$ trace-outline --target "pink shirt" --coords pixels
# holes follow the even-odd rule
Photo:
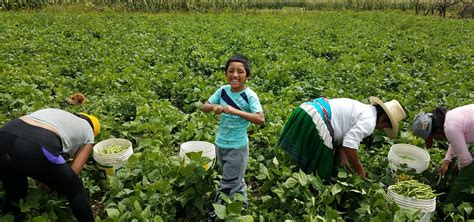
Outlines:
[[[472,160],[472,156],[468,148],[468,143],[474,142],[474,104],[472,104],[459,107],[454,109],[447,112],[445,119],[444,127],[444,131],[447,139],[450,144],[444,160],[451,160],[456,156],[458,160],[458,164],[459,168],[465,167],[471,164]]]

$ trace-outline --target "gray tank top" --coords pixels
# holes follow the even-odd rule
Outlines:
[[[58,132],[61,139],[63,148],[63,152],[69,154],[70,156],[74,156],[75,152],[81,147],[86,144],[93,144],[94,140],[94,136],[92,128],[89,123],[85,120],[69,112],[59,109],[50,108],[46,108],[34,112],[26,116],[44,124],[46,124],[54,128]]]

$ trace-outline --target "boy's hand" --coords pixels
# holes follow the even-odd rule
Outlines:
[[[213,108],[213,112],[218,115],[220,115],[223,111],[223,107],[220,105],[215,105]]]
[[[223,112],[227,113],[228,114],[236,115],[237,109],[233,108],[235,107],[229,106],[227,106],[223,108]]]

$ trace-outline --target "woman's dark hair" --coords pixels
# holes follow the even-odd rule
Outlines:
[[[83,119],[87,121],[94,131],[94,127],[92,121],[86,116],[79,113],[75,113],[76,116]]]
[[[248,60],[245,56],[241,54],[236,54],[238,55],[234,55],[226,62],[225,71],[226,73],[228,68],[230,64],[230,63],[234,62],[238,62],[243,63],[246,71],[246,77],[250,77],[251,72],[250,71],[250,64]]]
[[[444,107],[439,107],[437,108],[431,112],[432,114],[432,126],[431,133],[443,132],[444,130],[444,125],[446,113],[448,112],[448,109]]]
[[[389,120],[388,115],[382,107],[381,105],[374,105],[376,109],[376,121],[377,123],[384,114],[385,114],[386,117],[385,117],[387,121],[386,122],[388,123],[388,127],[391,128],[392,126],[390,119]]]
[[[382,119],[385,113],[386,122],[388,123],[388,127],[391,128],[392,126],[390,119],[389,120],[388,116],[385,111],[381,106],[382,105],[374,105],[374,106],[376,110],[376,124],[380,119],[381,117]],[[365,144],[365,145],[368,150],[372,146],[374,138],[374,133],[371,134],[363,139],[362,143]]]
[[[364,145],[365,143],[366,149],[370,149],[373,143],[374,139],[374,133],[373,133],[368,136],[364,138],[363,138],[362,142]]]

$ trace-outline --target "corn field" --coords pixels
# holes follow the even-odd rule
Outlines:
[[[39,9],[49,6],[69,6],[74,5],[92,9],[114,8],[129,11],[165,12],[176,11],[194,11],[203,12],[221,10],[262,9],[274,9],[278,10],[288,8],[296,10],[338,10],[342,9],[357,10],[385,10],[389,9],[408,10],[413,10],[417,14],[423,14],[425,15],[438,13],[445,18],[447,9],[448,9],[461,18],[474,18],[474,5],[472,0],[0,0],[0,10]]]

